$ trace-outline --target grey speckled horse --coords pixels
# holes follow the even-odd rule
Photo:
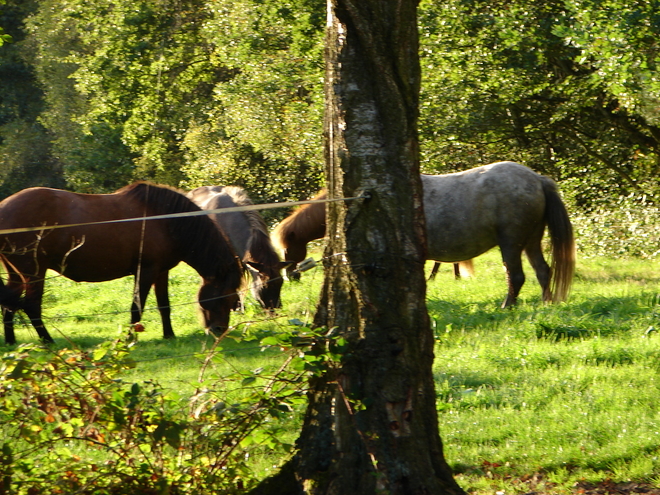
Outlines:
[[[511,162],[500,162],[457,173],[442,175],[422,175],[428,246],[427,259],[442,262],[465,262],[484,253],[494,247],[499,245],[507,272],[509,289],[503,307],[514,305],[525,279],[521,258],[523,250],[528,257],[542,288],[544,301],[561,301],[566,297],[572,282],[575,262],[575,247],[571,224],[554,182],[524,166]],[[315,203],[301,207],[279,224],[273,232],[274,243],[284,251],[286,259],[297,261],[304,259],[307,242],[325,236],[325,204]],[[552,270],[543,257],[541,242],[546,225],[549,229],[553,260]],[[324,190],[313,199],[325,198]]]
[[[509,290],[502,307],[514,305],[525,279],[522,267],[521,254],[525,252],[541,286],[543,300],[548,302],[561,301],[567,296],[573,277],[575,262],[575,247],[572,227],[565,207],[558,193],[555,182],[522,165],[512,162],[499,162],[461,172],[442,175],[421,175],[424,194],[423,200],[427,225],[428,259],[444,262],[453,262],[474,258],[499,245],[507,273]],[[552,268],[545,262],[541,243],[546,225],[549,229],[552,252]]]
[[[225,234],[242,260],[246,269],[252,276],[251,290],[254,297],[263,308],[271,310],[281,307],[280,293],[283,281],[280,271],[290,263],[281,262],[272,245],[266,224],[257,211],[243,211],[239,212],[215,213],[210,216]],[[210,210],[240,206],[252,205],[253,203],[242,188],[234,186],[202,186],[188,193],[188,197],[204,210]]]

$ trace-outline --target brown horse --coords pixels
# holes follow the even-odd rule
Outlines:
[[[514,162],[500,162],[457,173],[441,175],[421,175],[427,234],[427,259],[452,263],[474,258],[499,245],[507,273],[509,289],[503,307],[514,305],[525,279],[520,255],[525,252],[541,286],[543,301],[562,301],[566,296],[572,282],[575,263],[575,246],[571,223],[554,181]],[[307,213],[308,222],[300,223],[308,229],[299,228],[295,217],[301,212],[302,208],[280,224],[274,233],[276,242],[286,250],[293,244],[297,253],[301,252],[301,243],[310,237],[310,233],[325,227],[324,218]],[[544,259],[541,242],[546,226],[549,228],[553,259],[552,270]],[[310,227],[312,217],[317,222]],[[287,258],[294,259],[287,250]]]
[[[250,272],[252,279],[251,289],[253,296],[264,309],[272,310],[281,307],[280,293],[283,282],[281,271],[291,263],[281,261],[273,247],[266,223],[258,212],[254,210],[222,213],[214,213],[210,216],[229,239],[238,255],[243,261],[245,270]],[[191,199],[201,208],[205,210],[213,210],[252,205],[253,203],[243,188],[233,186],[203,186],[190,191],[187,196]]]
[[[198,297],[206,327],[216,334],[224,332],[228,326],[230,311],[236,305],[242,274],[240,262],[231,245],[206,215],[111,223],[118,220],[186,212],[199,212],[199,208],[182,193],[172,188],[145,183],[136,183],[111,194],[81,194],[41,187],[27,189],[13,195],[0,202],[0,258],[8,273],[7,285],[0,283],[0,303],[3,307],[5,338],[7,344],[15,344],[13,317],[16,310],[24,310],[43,342],[54,342],[42,322],[42,299],[46,269],[52,269],[75,281],[102,282],[134,274],[136,296],[131,308],[131,323],[139,322],[150,287],[154,285],[157,303],[161,314],[164,338],[175,337],[171,324],[167,280],[168,271],[182,261],[194,268],[203,278]],[[57,225],[68,225],[63,228],[51,228]]]
[[[284,258],[290,261],[287,267],[287,275],[290,279],[299,280],[301,274],[296,271],[296,265],[305,259],[307,252],[307,244],[313,240],[324,238],[326,230],[325,203],[311,203],[300,207],[276,226],[272,234],[273,242],[284,253]],[[454,264],[454,274],[457,279],[463,276],[471,276],[475,273],[472,260],[465,260]],[[327,192],[323,189],[311,200],[324,200],[327,196]],[[435,263],[428,280],[434,279],[437,273],[440,263]]]
[[[287,268],[287,274],[289,278],[296,280],[300,279],[300,274],[296,270],[296,264],[304,260],[307,252],[307,244],[313,240],[325,237],[326,229],[326,209],[324,203],[313,203],[301,206],[276,226],[271,236],[275,245],[283,252],[284,259],[293,262]],[[322,190],[311,200],[323,200],[327,198],[327,191]]]

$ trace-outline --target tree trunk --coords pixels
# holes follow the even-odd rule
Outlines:
[[[325,279],[314,325],[331,329],[349,341],[340,369],[312,379],[308,407],[296,454],[277,476],[261,484],[252,494],[448,494],[463,494],[445,461],[438,426],[432,370],[434,340],[425,303],[424,251],[425,235],[418,153],[417,123],[420,76],[415,0],[329,0],[328,33],[326,43],[326,105],[325,128],[327,186],[330,199],[365,195],[368,199],[328,204],[328,242],[325,259]]]

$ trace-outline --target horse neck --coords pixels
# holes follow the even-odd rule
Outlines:
[[[322,238],[326,235],[326,208],[324,203],[315,203],[310,205],[306,209],[301,216],[299,237],[306,242]]]
[[[244,258],[249,245],[251,234],[249,223],[242,212],[231,212],[229,213],[223,213],[215,214],[214,219],[217,224],[224,235],[228,240],[240,258]]]
[[[220,235],[218,235],[197,244],[187,251],[183,261],[197,271],[199,275],[205,278],[209,278],[225,274],[231,272],[234,265],[240,270],[240,265],[236,254],[229,242]]]

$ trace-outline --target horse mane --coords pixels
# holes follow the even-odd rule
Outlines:
[[[311,232],[318,229],[319,224],[325,225],[325,205],[318,203],[302,205],[298,208],[290,215],[279,223],[273,231],[272,236],[274,243],[281,250],[286,250],[293,238],[298,237],[308,238]],[[322,200],[327,198],[327,190],[323,189],[310,200]]]
[[[226,265],[235,264],[236,255],[230,242],[207,215],[164,219],[158,221],[165,222],[177,249],[186,252],[194,253],[195,257],[203,262]],[[201,211],[201,209],[180,190],[170,186],[140,181],[119,189],[115,194],[123,194],[145,205],[147,215],[165,215],[186,212]],[[235,270],[222,270],[228,273],[236,273],[240,278],[240,273]],[[222,265],[216,268],[223,269]]]
[[[259,262],[268,267],[276,266],[280,260],[272,244],[267,225],[260,214],[255,210],[242,211],[249,223],[251,233],[246,252],[246,261],[252,261]],[[221,191],[232,198],[233,202],[238,206],[246,206],[254,204],[243,188],[236,186],[225,186]]]

